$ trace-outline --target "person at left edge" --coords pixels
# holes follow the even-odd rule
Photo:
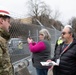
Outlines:
[[[7,10],[1,9],[0,10],[0,75],[14,75],[12,64],[10,60],[9,51],[8,53],[7,43],[10,37],[9,31],[9,27],[11,27],[10,24],[10,18],[11,18],[10,14]]]
[[[50,58],[51,54],[49,53],[51,53],[50,40],[51,36],[50,38],[50,34],[47,29],[41,29],[39,32],[39,42],[36,43],[35,41],[34,43],[32,38],[28,38],[27,40],[29,44],[29,48],[32,53],[32,61],[33,65],[36,69],[37,75],[47,75],[48,71],[49,66],[48,68],[48,66],[43,66],[39,63],[42,62],[46,62],[46,60]]]

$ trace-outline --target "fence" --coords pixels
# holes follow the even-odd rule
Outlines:
[[[27,37],[29,37],[29,36],[33,38],[35,40],[33,41],[38,41],[39,37],[38,39],[38,35],[39,31],[42,27],[38,25],[36,25],[30,24],[32,25],[23,24],[13,23],[10,31],[11,37],[12,38],[19,38],[23,40],[24,42],[24,47],[23,45],[24,48],[22,49],[29,49],[27,48],[26,47]],[[51,45],[52,49],[51,54],[52,52],[52,56],[53,58],[54,46],[57,39],[60,35],[60,31],[59,31],[54,28],[50,28],[46,27],[44,28],[48,29],[51,35]],[[14,45],[13,47],[15,47]],[[17,50],[17,49],[16,48],[16,50]]]
[[[38,41],[39,40],[38,35],[39,31],[42,27],[38,25],[31,25],[23,24],[13,23],[10,31],[11,36],[11,40],[12,38],[14,42],[15,43],[11,42],[13,44],[10,44],[9,49],[10,51],[11,49],[10,55],[12,60],[12,64],[13,63],[26,57],[30,55],[29,49],[27,45],[27,37],[29,37],[29,36],[33,38],[35,40],[33,41]],[[57,40],[60,35],[60,31],[57,30],[52,28],[44,27],[47,29],[48,29],[51,35],[51,44],[50,42],[51,48],[51,57],[53,57],[54,53],[54,49],[56,40]],[[23,49],[21,50],[18,49],[17,45],[18,43],[16,42],[21,41],[23,42]],[[15,38],[17,39],[14,39]]]

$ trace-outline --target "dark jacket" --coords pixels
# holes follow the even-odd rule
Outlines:
[[[76,40],[74,39],[73,41],[66,51],[62,54],[60,58],[60,62],[59,66],[54,66],[53,71],[54,74],[52,75],[76,75]],[[57,58],[59,58],[62,48],[63,44],[60,45],[60,47],[59,45],[55,51],[54,61],[56,61]]]
[[[40,52],[36,52],[32,54],[32,58],[33,66],[37,68],[41,68],[39,69],[44,68],[49,68],[44,66],[43,66],[39,63],[43,61],[45,62],[49,59],[50,59],[51,54],[50,56],[50,54],[51,50],[50,45],[48,41],[45,40],[43,41],[46,46],[46,49]]]

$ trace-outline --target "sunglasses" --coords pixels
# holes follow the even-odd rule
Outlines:
[[[68,34],[70,34],[70,32],[67,33],[65,32],[60,33],[63,35]]]

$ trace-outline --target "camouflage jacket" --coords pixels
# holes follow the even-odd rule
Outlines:
[[[0,29],[0,75],[13,75],[13,71],[11,61],[10,63],[10,58],[7,47],[7,41],[9,38],[9,34],[2,29]]]

